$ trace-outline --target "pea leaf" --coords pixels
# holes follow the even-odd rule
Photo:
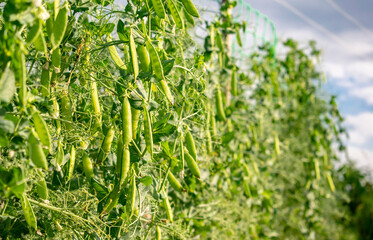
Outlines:
[[[15,82],[15,77],[13,71],[9,68],[9,64],[8,64],[0,78],[0,101],[2,101],[8,103],[9,103],[12,98],[14,94],[16,89]]]
[[[164,72],[164,76],[167,76],[171,71],[174,65],[175,59],[168,59],[170,60],[166,60],[162,61],[163,70]]]
[[[0,117],[0,132],[3,131],[1,132],[8,133],[13,133],[15,127],[13,122],[9,120],[5,119],[2,117]]]
[[[139,181],[145,186],[148,186],[152,184],[153,182],[153,178],[149,176],[146,176],[141,178],[140,179]]]

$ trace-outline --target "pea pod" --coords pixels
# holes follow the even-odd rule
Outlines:
[[[206,136],[206,146],[208,154],[210,154],[211,155],[213,151],[213,145],[212,141],[211,134],[210,130],[207,128],[206,132],[205,130]]]
[[[214,115],[212,111],[213,110],[208,111],[210,112],[209,116],[210,116],[209,120],[209,124],[211,133],[212,140],[216,140],[217,133],[216,128],[216,123]]]
[[[59,69],[61,66],[61,55],[60,48],[57,48],[53,50],[51,58],[52,62],[52,66],[54,66],[54,67]]]
[[[147,150],[150,154],[152,158],[153,156],[153,136],[151,118],[149,113],[145,107],[144,110],[144,134],[146,145]]]
[[[185,160],[188,166],[188,167],[192,173],[192,174],[198,178],[200,178],[200,171],[196,162],[194,158],[187,152],[185,152]]]
[[[276,157],[279,157],[280,153],[279,139],[277,133],[275,133],[274,140],[274,145]]]
[[[232,70],[231,81],[231,92],[233,96],[237,96],[238,94],[237,86],[237,82],[236,69],[234,69]]]
[[[122,185],[127,177],[130,167],[130,154],[129,147],[125,145],[122,151],[122,155],[121,160],[117,165],[117,166],[120,170],[119,169],[120,173],[119,177],[120,181],[120,185],[121,183]]]
[[[70,152],[70,158],[68,168],[67,180],[68,182],[71,178],[74,170],[76,158],[76,153],[75,148],[72,144]]]
[[[161,240],[162,236],[161,238],[161,230],[159,226],[156,226],[156,240]]]
[[[124,70],[128,69],[127,68],[122,60],[119,55],[115,46],[114,45],[110,45],[108,48],[110,55],[115,64],[120,68]],[[109,34],[108,39],[110,41],[111,41],[111,37]]]
[[[162,188],[163,197],[164,195],[163,202],[163,207],[165,208],[168,220],[172,223],[173,221],[173,214],[171,206],[169,201],[168,196]]]
[[[135,207],[137,191],[136,182],[136,178],[135,174],[132,178],[131,183],[129,195],[126,208],[127,208],[127,211],[131,213],[131,215],[133,214]]]
[[[132,66],[132,67],[133,72],[134,76],[135,81],[139,73],[138,59],[137,58],[136,46],[132,32],[132,29],[130,29],[130,36],[129,41],[130,51]]]
[[[151,0],[152,3],[157,16],[162,19],[164,19],[166,14],[165,13],[164,4],[163,6],[162,0]]]
[[[71,106],[70,101],[67,94],[65,93],[63,93],[61,97],[60,112],[61,117],[65,120],[63,123],[64,127],[68,130],[71,130],[72,128],[72,123],[71,125],[72,117],[72,110]]]
[[[238,27],[236,27],[236,37],[238,45],[241,47],[243,46],[240,34],[240,28]]]
[[[90,179],[94,177],[93,166],[91,161],[87,153],[85,152],[83,152],[83,160],[82,158],[83,165],[83,169],[86,176],[89,182],[92,180]]]
[[[246,177],[244,177],[242,184],[243,184],[243,188],[244,192],[247,197],[252,197],[252,196],[249,183],[249,179]]]
[[[182,12],[185,18],[188,22],[194,26],[195,25],[195,21],[193,17],[185,10],[185,7],[184,9],[183,7]]]
[[[164,78],[163,65],[162,67],[161,61],[159,57],[158,53],[152,43],[148,40],[147,42],[146,40],[146,49],[147,49],[149,53],[152,66],[152,69],[156,76],[157,80],[163,80]]]
[[[37,133],[32,129],[30,134],[29,137],[29,149],[30,157],[35,166],[42,168],[46,170],[48,169],[48,164],[41,144],[39,139],[37,137]]]
[[[48,147],[48,149],[51,149],[51,139],[47,124],[46,123],[42,117],[40,115],[38,111],[34,108],[34,112],[32,116],[33,117],[33,121],[36,131],[41,142],[44,146]]]
[[[122,107],[122,123],[123,139],[123,143],[124,145],[128,145],[131,142],[132,138],[132,120],[131,107],[129,101],[127,97],[124,97]]]
[[[42,67],[41,80],[41,92],[44,97],[49,97],[50,93],[50,75],[49,66],[49,62],[48,62]]]
[[[174,188],[176,191],[181,192],[182,192],[183,188],[179,181],[176,178],[171,171],[170,171],[167,177],[167,178],[169,182],[173,189]]]
[[[34,42],[33,42],[36,49],[37,50],[41,52],[45,52],[44,53],[46,57],[48,55],[47,51],[47,47],[43,31],[40,31],[40,32],[35,39]]]
[[[183,133],[181,132],[180,138],[179,142],[180,140],[180,158],[182,171],[184,171],[184,153],[183,138]]]
[[[58,14],[53,24],[53,29],[51,37],[52,49],[56,49],[61,43],[63,39],[67,27],[68,15],[68,8],[66,3],[63,8],[61,8],[58,12]]]
[[[136,139],[137,134],[137,130],[140,116],[141,111],[137,109],[133,108],[131,108],[131,114],[132,130],[132,135],[133,139]]]
[[[27,36],[26,41],[26,43],[30,44],[33,43],[38,36],[42,30],[42,25],[40,20],[38,19],[36,19],[34,24],[33,25],[30,29]]]
[[[36,230],[37,228],[37,220],[33,210],[29,201],[25,193],[23,193],[20,198],[23,212],[27,223],[29,226]]]
[[[38,195],[41,199],[46,200],[48,199],[48,190],[46,182],[43,176],[37,183],[36,186],[36,190]]]
[[[197,154],[194,140],[192,135],[190,131],[188,131],[185,137],[186,144],[186,148],[188,149],[190,155],[195,159],[197,159]]]
[[[315,158],[313,162],[314,164],[315,176],[318,181],[320,178],[320,172],[319,161],[316,159]]]
[[[121,185],[118,181],[115,185],[113,190],[112,190],[107,198],[107,199],[103,208],[101,214],[108,213],[118,204],[118,202],[120,195]]]
[[[27,99],[27,87],[26,82],[27,78],[26,73],[26,66],[25,57],[21,50],[16,53],[16,58],[19,64],[16,72],[16,76],[17,76],[20,88],[19,87],[19,92],[18,92],[20,104],[24,107],[26,107]]]
[[[224,109],[222,94],[220,88],[221,87],[217,87],[216,92],[216,102],[217,114],[218,118],[222,121],[226,121],[226,117]]]
[[[121,166],[123,154],[123,147],[124,149],[123,143],[123,139],[122,135],[119,135],[117,143],[117,149],[116,153],[117,161],[115,169],[117,176],[120,177],[121,173]]]
[[[222,38],[220,33],[218,29],[216,29],[215,38],[217,47],[218,47],[221,52],[224,50],[224,46]]]
[[[114,126],[111,126],[107,132],[105,136],[98,154],[97,163],[100,163],[105,160],[110,151],[112,142],[114,138],[115,131]]]
[[[96,81],[92,78],[91,77],[90,90],[92,99],[92,103],[95,115],[96,123],[96,124],[101,125],[101,110],[98,95],[98,91]]]
[[[183,29],[184,29],[184,23],[182,18],[181,17],[179,10],[178,10],[174,1],[175,0],[169,0],[167,1],[168,5],[169,10],[170,9],[172,17],[174,20],[178,28]]]
[[[140,45],[137,47],[137,51],[140,62],[140,67],[143,72],[149,72],[151,70],[150,67],[150,59],[149,54],[145,46],[144,45]]]
[[[195,6],[192,2],[191,0],[183,0],[181,1],[185,8],[188,13],[194,17],[200,18],[198,17],[200,17],[198,11]]]
[[[326,171],[327,180],[329,187],[332,192],[335,192],[335,186],[331,175],[329,171],[327,173]]]
[[[162,90],[169,102],[173,105],[174,103],[174,99],[172,94],[168,86],[167,82],[163,79],[159,82]]]

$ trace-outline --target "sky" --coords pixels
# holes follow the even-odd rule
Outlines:
[[[350,158],[354,161],[358,167],[367,171],[373,172],[373,13],[373,0],[247,0],[243,0],[256,10],[265,15],[274,23],[276,34],[279,39],[293,38],[301,43],[306,43],[310,40],[316,40],[318,48],[322,49],[323,55],[320,65],[321,69],[326,73],[327,81],[323,88],[329,93],[337,96],[337,102],[345,120],[344,125],[348,129],[349,137],[346,141]],[[208,1],[196,0],[197,4],[203,9],[209,11],[218,10],[216,1],[212,0]]]

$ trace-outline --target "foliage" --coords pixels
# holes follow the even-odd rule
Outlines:
[[[2,238],[135,239],[159,238],[174,239],[355,239],[355,230],[345,227],[343,222],[356,221],[348,216],[347,197],[340,189],[332,163],[337,159],[333,144],[344,150],[339,136],[344,133],[339,112],[334,100],[320,95],[321,74],[315,67],[319,53],[312,41],[306,48],[300,48],[294,40],[284,42],[285,56],[276,56],[273,48],[265,46],[246,60],[230,55],[229,39],[232,34],[239,38],[247,24],[234,22],[230,12],[236,2],[225,1],[221,7],[221,14],[215,21],[206,23],[207,34],[203,49],[189,33],[194,24],[205,26],[197,19],[199,15],[192,2],[172,0],[129,1],[124,9],[109,0],[84,2],[72,0],[62,3],[57,0],[44,2],[24,0],[7,0],[2,8],[1,34],[0,121],[0,201]]]

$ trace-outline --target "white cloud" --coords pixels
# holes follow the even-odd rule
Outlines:
[[[349,130],[349,134],[350,138],[348,142],[353,146],[359,146],[368,145],[371,140],[373,140],[373,113],[369,112],[364,112],[356,115],[348,115],[347,114],[345,123]]]
[[[373,171],[373,151],[369,149],[350,146],[348,147],[348,152],[350,159],[356,162],[356,166],[361,169],[363,169],[366,171]]]
[[[373,105],[373,85],[364,87],[359,87],[352,89],[349,93],[350,95],[355,97],[360,98],[366,101],[367,104],[372,105]],[[373,126],[373,121],[372,124]]]

